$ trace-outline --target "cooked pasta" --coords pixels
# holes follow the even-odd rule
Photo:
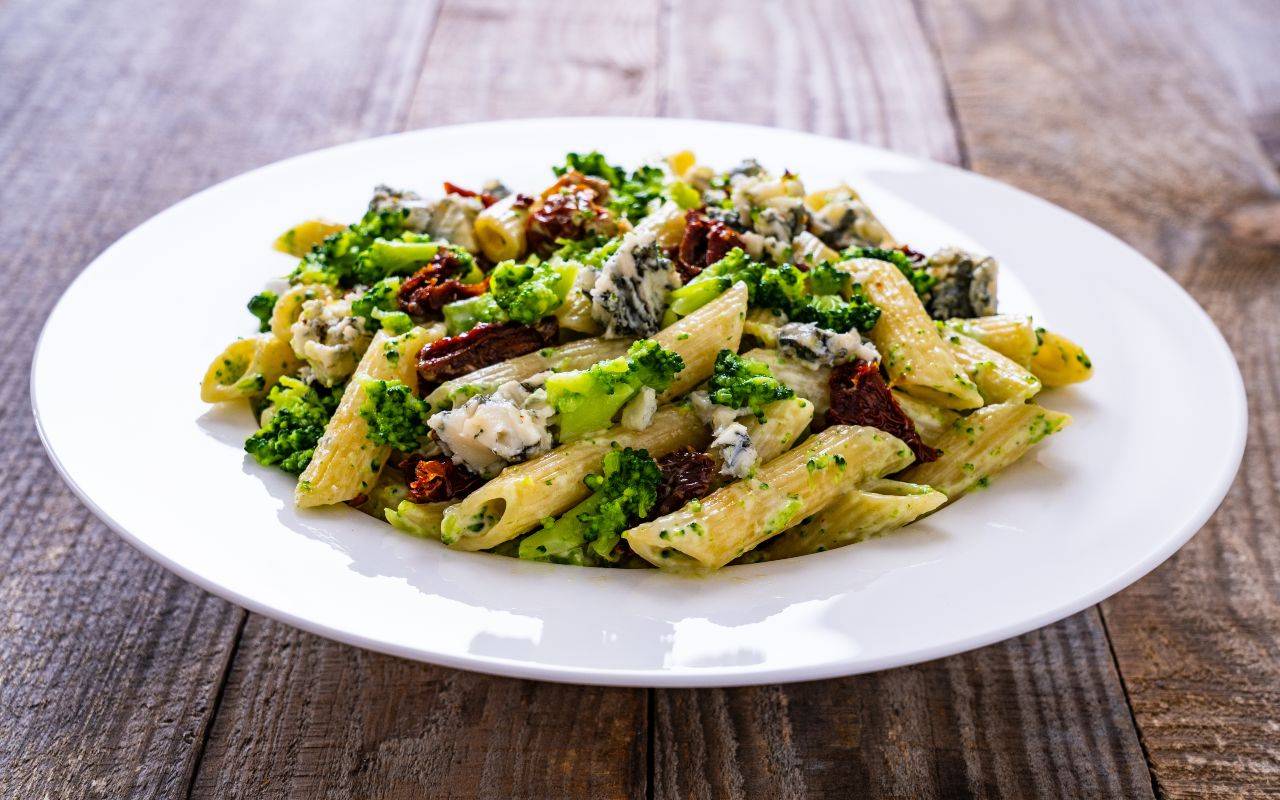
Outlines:
[[[233,341],[210,363],[199,392],[205,402],[249,401],[259,423],[244,449],[257,462],[298,476],[293,502],[301,508],[345,503],[408,534],[457,550],[588,566],[649,566],[700,574],[736,563],[772,561],[841,547],[894,531],[981,486],[1071,419],[1030,402],[1044,390],[1088,379],[1093,366],[1079,345],[1021,315],[996,312],[996,260],[950,246],[927,255],[901,245],[849,184],[807,193],[801,176],[747,159],[722,172],[684,151],[630,170],[596,152],[568,154],[545,185],[520,194],[493,180],[470,190],[450,182],[436,199],[384,185],[375,188],[364,216],[348,226],[311,219],[281,234],[274,247],[298,259],[292,271],[247,303],[260,332]]]

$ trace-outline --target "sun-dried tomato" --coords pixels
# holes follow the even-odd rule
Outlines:
[[[939,459],[941,452],[923,443],[912,421],[901,408],[880,373],[878,364],[859,360],[834,367],[830,376],[830,407],[826,414],[828,424],[862,425],[877,428],[902,440],[911,450],[920,464]]]
[[[544,192],[528,218],[526,236],[530,249],[542,255],[547,255],[556,248],[558,239],[578,240],[591,236],[613,237],[618,231],[618,224],[604,204],[610,195],[608,182],[572,170],[563,175]]]
[[[486,209],[498,201],[498,198],[491,194],[483,192],[478,192],[461,187],[448,181],[443,182],[444,194],[452,194],[464,197],[478,197]]]
[[[512,322],[482,324],[455,336],[444,338],[423,347],[418,356],[418,372],[423,383],[433,384],[466,374],[480,368],[535,351],[552,343],[558,334],[558,326],[554,317],[548,317],[533,325],[524,325]]]
[[[679,246],[676,262],[677,268],[683,280],[687,282],[707,267],[717,262],[735,247],[743,247],[743,242],[738,233],[722,221],[714,220],[696,210],[687,212],[685,230]]]
[[[398,306],[404,312],[418,316],[428,316],[438,311],[446,304],[456,300],[483,294],[488,288],[487,278],[472,284],[461,283],[456,277],[466,269],[466,265],[454,250],[442,247],[432,260],[403,282],[398,293]]]
[[[706,454],[687,446],[656,459],[661,473],[661,479],[651,517],[657,517],[670,513],[682,507],[692,500],[707,496],[710,492],[716,466],[714,459]]]
[[[439,502],[454,499],[466,493],[481,483],[481,477],[465,467],[456,464],[449,459],[442,458],[422,459],[416,462],[412,479],[408,482],[408,499],[415,503]]]

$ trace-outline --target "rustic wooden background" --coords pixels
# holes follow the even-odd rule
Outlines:
[[[1280,45],[1278,0],[914,0],[621,0],[366,2],[0,0],[0,343],[0,796],[8,798],[445,798],[1252,797],[1280,793]],[[320,639],[234,607],[179,580],[123,544],[70,495],[44,456],[30,419],[27,372],[38,328],[63,287],[107,244],[169,204],[216,181],[286,156],[389,131],[493,118],[566,114],[666,115],[726,119],[817,131],[966,166],[1044,196],[1112,230],[1165,268],[1203,304],[1234,346],[1248,386],[1251,420],[1245,464],[1226,502],[1202,532],[1170,561],[1121,595],[1051,627],[967,655],[868,676],[797,685],[701,692],[581,688],[486,677],[388,658]],[[113,346],[105,329],[85,348],[88,359]]]

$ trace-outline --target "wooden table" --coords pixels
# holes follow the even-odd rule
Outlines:
[[[368,2],[361,8],[334,0],[189,2],[0,0],[0,241],[4,242],[0,375],[0,796],[7,798],[809,797],[1250,797],[1280,792],[1280,123],[1280,4],[1274,0],[1086,0],[747,1],[643,0]],[[566,114],[666,115],[727,119],[817,131],[962,165],[1045,196],[1118,234],[1166,269],[1203,304],[1234,346],[1248,387],[1252,423],[1243,468],[1225,503],[1202,532],[1167,564],[1116,597],[1051,627],[965,655],[879,674],[797,685],[694,691],[582,688],[486,677],[388,658],[320,639],[234,607],[183,582],[124,545],[71,496],[46,459],[31,422],[26,377],[37,331],[63,287],[106,245],[162,208],[216,181],[298,152],[396,130],[485,119]],[[86,341],[85,358],[116,357],[129,346],[102,329]],[[139,442],[170,468],[162,443]],[[1177,397],[1137,398],[1130,412]]]

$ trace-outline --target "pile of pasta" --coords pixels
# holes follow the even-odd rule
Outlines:
[[[557,342],[432,385],[419,380],[419,351],[449,337],[440,319],[415,318],[407,331],[377,330],[356,348],[336,406],[298,479],[296,505],[310,507],[346,503],[411,533],[439,540],[452,549],[515,555],[520,539],[544,528],[591,495],[588,477],[599,472],[605,455],[622,447],[643,450],[656,459],[679,450],[708,451],[714,432],[688,398],[711,378],[718,354],[726,350],[763,365],[795,393],[743,422],[755,450],[755,466],[745,477],[718,477],[708,493],[655,518],[629,520],[620,542],[621,564],[703,574],[736,563],[768,561],[830,550],[895,531],[982,486],[1071,419],[1035,402],[1040,390],[1086,380],[1092,368],[1080,347],[1019,314],[1004,314],[936,319],[905,272],[886,259],[844,256],[847,243],[887,249],[899,246],[849,186],[801,196],[808,228],[779,248],[768,241],[760,259],[790,258],[804,268],[823,262],[844,271],[881,315],[865,336],[880,356],[877,369],[922,442],[940,455],[921,464],[903,439],[869,424],[828,424],[832,364],[800,359],[778,347],[775,314],[751,306],[752,287],[736,282],[709,302],[644,337],[610,334],[581,294],[570,296],[556,311]],[[408,498],[407,476],[390,465],[402,454],[371,436],[365,409],[370,381],[400,381],[433,410],[446,409],[503,383],[589,367],[622,356],[635,338],[649,338],[680,357],[684,367],[656,398],[656,407],[643,426],[616,424],[506,465],[458,498],[416,503]],[[236,340],[214,360],[205,377],[201,397],[210,402],[250,401],[259,410],[269,389],[289,378],[314,379],[307,352],[298,349],[297,327],[306,302],[339,303],[343,292],[329,285],[301,281],[289,286],[275,302],[260,334]],[[485,267],[530,253],[530,215],[541,201],[512,194],[462,215],[462,230],[434,236],[465,248]],[[617,234],[651,230],[662,247],[674,254],[686,231],[692,203],[661,195],[634,224],[619,217]],[[690,187],[705,198],[709,171],[684,152],[665,164],[667,186]],[[314,220],[294,228],[281,248],[302,256],[344,227]],[[815,222],[837,202],[848,205],[853,223],[835,234]]]

